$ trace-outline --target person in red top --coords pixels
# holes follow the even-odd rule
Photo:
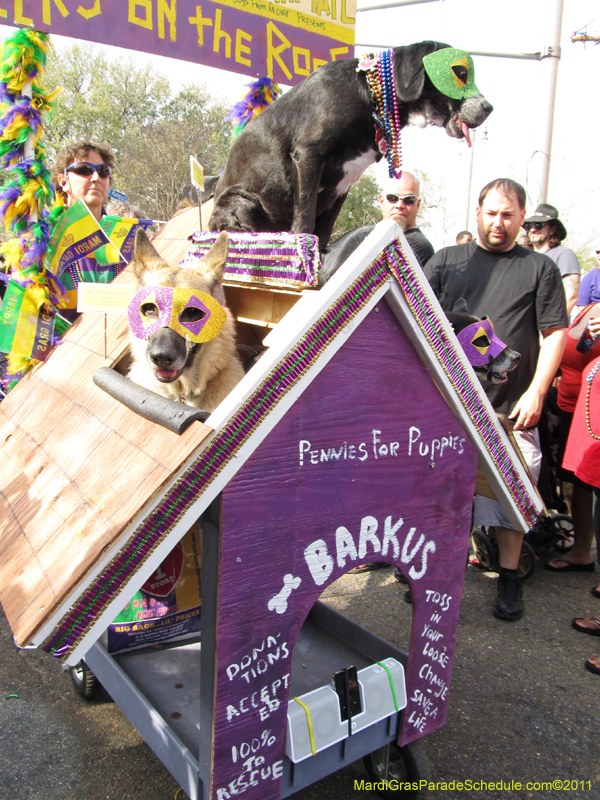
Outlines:
[[[557,473],[560,478],[573,484],[572,511],[574,526],[574,545],[572,551],[563,557],[552,560],[545,564],[545,569],[554,572],[581,571],[594,571],[594,563],[591,553],[591,546],[594,535],[593,512],[593,485],[577,476],[563,461],[570,430],[582,383],[582,374],[592,360],[600,356],[600,339],[593,343],[586,353],[581,353],[576,347],[581,335],[589,325],[591,333],[600,332],[600,304],[592,304],[583,309],[570,326],[568,331],[567,342],[560,367],[562,372],[557,399],[560,417]]]
[[[572,471],[579,478],[595,488],[600,488],[600,357],[596,357],[584,372],[580,391],[562,466]],[[600,333],[600,318],[596,323]]]
[[[577,477],[594,487],[594,517],[597,547],[600,553],[600,358],[596,358],[585,370],[563,462],[565,468],[572,470]],[[600,635],[600,613],[586,618],[573,618],[571,627],[580,632],[596,636]],[[585,668],[595,674],[600,674],[600,658],[588,658],[585,663]],[[600,599],[600,585],[591,589],[594,596]]]

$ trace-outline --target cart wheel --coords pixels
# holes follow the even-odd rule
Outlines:
[[[403,790],[396,787],[402,783],[416,783],[422,780],[431,781],[432,773],[430,761],[421,742],[417,740],[400,748],[394,741],[364,757],[363,762],[366,770],[373,783],[379,783],[388,781],[389,788],[381,788],[376,790],[381,797],[391,800],[416,800],[425,796],[424,792],[415,789]]]
[[[534,550],[530,544],[526,541],[523,541],[518,566],[518,573],[521,580],[525,580],[531,576],[535,570],[537,558]]]
[[[82,659],[76,666],[69,669],[71,679],[75,689],[80,696],[86,700],[90,700],[96,697],[101,689],[101,685],[96,677]]]
[[[480,527],[475,527],[471,535],[471,545],[477,559],[482,568],[486,570],[493,570],[497,568],[497,556],[496,549],[492,541],[486,532]]]
[[[568,515],[558,514],[547,518],[546,524],[557,538],[552,547],[563,554],[568,552],[573,548],[574,540],[574,527],[572,517]]]

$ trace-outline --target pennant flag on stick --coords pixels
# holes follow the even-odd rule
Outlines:
[[[145,230],[153,224],[153,220],[143,219],[125,218],[107,215],[101,218],[101,226],[112,244],[103,246],[94,253],[99,264],[107,265],[120,261],[124,264],[128,264],[133,256],[133,250],[137,228],[141,227]],[[118,258],[116,262],[112,259]]]
[[[112,244],[110,240],[83,200],[79,200],[63,212],[54,229],[46,252],[45,267],[59,278],[69,264],[92,253],[103,246]]]
[[[13,280],[9,280],[0,312],[0,351],[22,357],[41,361],[45,360],[51,351],[54,335],[55,312],[46,302],[38,306],[27,288]]]
[[[199,193],[204,192],[204,177],[203,168],[194,156],[190,154],[190,162],[191,182],[197,189]]]

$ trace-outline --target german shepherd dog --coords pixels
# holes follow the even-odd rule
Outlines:
[[[170,266],[158,253],[143,230],[139,229],[136,235],[133,259],[133,269],[138,289],[129,310],[133,364],[127,376],[134,382],[162,396],[212,412],[245,374],[236,346],[234,318],[226,307],[222,281],[228,246],[228,235],[222,232],[208,253],[193,266]],[[193,334],[212,315],[219,319],[220,329],[214,337],[203,341],[193,341],[202,337]],[[193,290],[184,294],[184,300],[174,312],[170,308],[166,315],[158,298],[180,297],[182,293],[151,291],[162,287],[171,290]],[[182,308],[188,295],[192,301]],[[175,320],[174,328],[168,326],[169,320]],[[205,302],[193,299],[199,295]],[[188,328],[192,333],[192,339],[187,333]]]
[[[338,215],[351,185],[357,182],[367,167],[381,159],[374,121],[375,107],[364,72],[357,72],[358,58],[330,63],[321,67],[250,122],[233,143],[224,171],[216,186],[214,208],[209,223],[209,230],[310,233],[318,235],[321,251],[326,247]],[[469,139],[469,130],[483,123],[494,107],[473,86],[471,95],[454,99],[438,90],[426,72],[422,58],[450,47],[446,44],[429,41],[393,49],[392,63],[401,128],[410,123],[423,127],[429,124],[444,128],[449,136]],[[471,67],[457,64],[447,67],[448,81],[472,81]]]

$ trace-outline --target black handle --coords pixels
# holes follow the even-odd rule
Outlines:
[[[157,423],[180,436],[195,420],[203,422],[210,416],[209,412],[170,400],[134,383],[124,376],[109,367],[100,367],[93,373],[93,381],[101,389],[128,408],[149,421]]]

